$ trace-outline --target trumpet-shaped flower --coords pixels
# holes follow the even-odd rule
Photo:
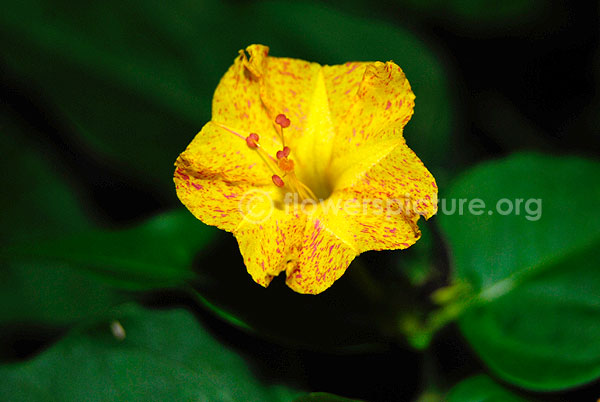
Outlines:
[[[178,196],[185,206],[201,221],[233,233],[236,238],[248,272],[256,282],[266,287],[274,277],[285,270],[287,286],[298,292],[317,294],[330,287],[345,271],[357,255],[368,250],[405,249],[421,237],[416,223],[422,215],[427,219],[437,212],[437,188],[433,177],[420,160],[407,146],[403,137],[403,128],[412,116],[415,97],[401,68],[392,62],[349,62],[343,65],[325,66],[297,59],[270,57],[266,46],[252,45],[240,54],[221,80],[214,94],[212,117],[177,160],[174,179]]]

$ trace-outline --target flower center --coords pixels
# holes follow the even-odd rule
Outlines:
[[[292,122],[283,114],[279,114],[275,119],[275,126],[281,138],[282,145],[282,149],[276,152],[275,158],[267,153],[259,144],[259,137],[257,133],[250,133],[245,139],[249,148],[255,150],[273,174],[271,178],[274,184],[278,187],[282,188],[286,186],[293,192],[298,194],[302,201],[308,199],[317,200],[317,197],[311,189],[299,180],[294,171],[295,165],[293,160],[289,158],[291,150],[285,143],[284,129],[288,128]]]

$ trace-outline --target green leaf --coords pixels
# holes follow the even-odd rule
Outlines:
[[[297,392],[282,386],[264,383],[257,379],[243,359],[211,336],[195,319],[191,313],[181,309],[162,311],[147,310],[134,305],[129,305],[112,314],[109,319],[92,326],[74,331],[34,359],[22,363],[0,366],[0,387],[6,400],[55,401],[133,401],[137,400],[150,401],[292,401]]]
[[[4,247],[19,242],[29,242],[33,244],[39,240],[58,235],[68,235],[90,229],[91,225],[80,204],[78,196],[68,181],[68,176],[58,163],[34,141],[28,140],[33,129],[5,108],[0,115],[0,125],[3,134],[0,138],[1,147],[3,151],[5,173],[0,176],[0,183],[3,189],[0,204],[2,211],[0,215],[0,239]],[[39,323],[63,325],[101,313],[111,306],[122,301],[123,297],[115,293],[107,286],[57,261],[10,261],[0,255],[0,324],[11,323]],[[12,326],[1,331],[12,331],[18,329]]]
[[[192,262],[195,254],[210,241],[215,230],[201,223],[186,210],[182,208],[155,217],[141,225],[126,230],[112,231],[95,229],[65,237],[60,237],[47,241],[17,245],[0,251],[0,256],[11,261],[50,261],[88,271],[114,286],[128,290],[143,290],[176,286],[193,277]]]
[[[478,375],[468,378],[462,381],[451,389],[447,396],[447,402],[524,402],[528,400],[523,398],[503,387],[485,375]]]
[[[333,9],[320,5],[292,2],[261,2],[247,5],[227,4],[213,0],[201,2],[145,0],[107,1],[75,5],[64,1],[25,0],[7,4],[0,15],[0,41],[5,65],[17,78],[38,91],[73,131],[76,140],[92,148],[108,162],[128,170],[158,193],[173,196],[172,171],[173,162],[210,117],[212,95],[220,78],[232,63],[238,50],[254,42],[270,45],[274,56],[303,58],[322,63],[337,64],[352,60],[395,60],[405,71],[417,97],[416,113],[404,132],[408,142],[430,167],[448,160],[448,145],[452,111],[447,80],[442,67],[430,49],[411,32],[391,25],[344,15]],[[220,40],[213,40],[217,32]]]
[[[482,199],[486,205],[481,215],[469,214],[467,201],[463,215],[449,213],[450,205],[441,204],[439,221],[447,237],[452,257],[454,282],[470,286],[473,296],[470,302],[462,301],[463,305],[470,305],[459,320],[461,330],[480,357],[501,378],[514,384],[534,390],[559,390],[592,381],[600,376],[600,301],[597,294],[600,286],[597,251],[600,244],[600,217],[596,207],[600,201],[600,162],[574,157],[557,157],[534,154],[521,154],[476,167],[458,180],[444,196],[446,203],[460,199]],[[510,199],[514,209],[511,214],[503,215],[498,212],[508,210],[509,203]],[[519,213],[516,212],[517,199],[523,199]],[[496,208],[499,199],[501,211]]]
[[[4,172],[0,177],[0,184],[2,191],[0,198],[0,240],[3,245],[20,240],[52,236],[59,233],[67,234],[84,230],[90,226],[89,220],[84,212],[77,194],[65,179],[64,171],[56,161],[38,143],[28,140],[33,129],[19,117],[7,109],[0,111],[0,147],[3,153],[2,165]]]
[[[55,262],[27,262],[9,263],[0,260],[0,324],[12,323],[24,323],[49,324],[61,326],[71,324],[105,312],[110,307],[123,301],[125,297],[114,292],[114,289],[82,272]],[[0,333],[5,330],[12,331],[18,328],[4,328]]]

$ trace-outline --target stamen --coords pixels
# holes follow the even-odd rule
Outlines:
[[[276,152],[276,158],[274,158],[266,152],[259,144],[259,135],[256,133],[250,133],[247,138],[224,126],[218,125],[245,140],[248,147],[256,151],[265,164],[273,174],[271,178],[273,183],[278,187],[283,187],[287,184],[292,191],[296,193],[303,199],[310,199],[317,200],[317,198],[310,188],[300,181],[296,176],[294,170],[295,166],[295,162],[288,158],[292,150],[284,143],[283,128],[288,128],[291,124],[290,120],[283,114],[276,115],[275,123],[280,127],[275,127],[278,132],[281,136],[283,149]],[[286,182],[281,177],[287,177]]]
[[[309,199],[316,200],[318,199],[311,189],[295,177],[295,175],[292,171],[291,175],[292,174],[294,178],[297,182],[300,189],[300,195],[305,199]]]
[[[247,144],[249,148],[256,150],[258,154],[270,170],[275,174],[277,166],[273,166],[275,161],[275,160],[262,149],[258,143],[259,139],[258,134],[254,133],[250,133],[245,139]]]
[[[272,180],[274,184],[278,187],[283,187],[285,184],[281,177],[275,174],[272,176]]]
[[[251,133],[248,137],[245,138],[246,142],[249,147],[254,149],[258,148],[258,144],[257,144],[259,140],[259,136],[255,133]]]
[[[278,114],[275,119],[275,123],[279,126],[276,126],[276,130],[280,136],[281,137],[282,145],[285,146],[285,138],[283,132],[283,128],[285,128],[289,127],[291,123],[289,119],[284,115],[286,114]]]
[[[286,146],[282,149],[284,150],[277,151],[276,155],[277,159],[281,159],[286,158],[288,157],[291,151],[289,147]]]
[[[289,119],[287,118],[285,114],[280,114],[276,116],[275,121],[278,124],[283,128],[285,128],[289,127],[291,123]]]
[[[274,173],[276,173],[277,168],[277,164],[275,162],[274,158],[273,158],[269,155],[257,144],[258,145],[256,149],[257,152],[259,156],[270,170]]]

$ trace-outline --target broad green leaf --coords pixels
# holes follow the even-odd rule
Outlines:
[[[600,374],[600,300],[598,293],[600,286],[597,251],[600,244],[600,216],[595,207],[600,203],[600,163],[578,157],[557,157],[535,154],[522,154],[476,167],[459,179],[443,197],[447,201],[479,198],[487,204],[480,216],[468,212],[468,201],[462,216],[457,212],[449,214],[449,205],[441,205],[439,221],[447,237],[452,258],[454,282],[469,285],[474,296],[470,302],[460,301],[471,305],[459,320],[461,330],[480,357],[501,378],[514,384],[534,390],[556,390],[575,386],[598,378]],[[510,199],[514,209],[511,214],[502,215],[496,207],[499,200],[501,211],[507,212]],[[517,214],[515,199],[524,199]]]
[[[244,359],[212,337],[196,320],[192,314],[182,309],[163,311],[148,310],[134,305],[128,305],[111,314],[109,319],[72,332],[50,348],[30,361],[0,366],[0,386],[5,400],[50,401],[234,401],[292,401],[297,392],[279,385],[268,384],[256,378]]]
[[[73,140],[80,141],[95,150],[109,162],[126,169],[145,181],[153,191],[173,196],[172,167],[174,160],[209,119],[212,95],[220,78],[231,64],[238,50],[254,42],[270,45],[274,56],[299,57],[322,63],[337,64],[352,60],[394,60],[404,69],[417,97],[416,113],[406,129],[407,142],[431,168],[446,162],[452,111],[447,79],[442,67],[427,45],[409,31],[383,23],[344,15],[335,10],[321,5],[293,2],[262,2],[244,5],[223,3],[213,0],[198,2],[179,0],[170,2],[130,0],[83,3],[77,5],[59,0],[25,0],[6,4],[0,16],[0,40],[5,65],[18,79],[37,90],[73,131]]]
[[[193,277],[192,262],[196,253],[211,240],[214,230],[198,221],[186,210],[182,208],[156,216],[143,224],[126,230],[112,231],[96,229],[69,236],[17,245],[0,251],[0,256],[12,261],[33,261],[42,262],[49,261],[85,270],[103,279],[114,286],[130,290],[137,290],[176,286]]]
[[[447,402],[526,402],[527,400],[508,390],[485,375],[477,375],[468,378],[455,385],[450,391],[447,396]]]

